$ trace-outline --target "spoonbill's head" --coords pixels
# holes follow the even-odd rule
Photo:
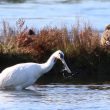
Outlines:
[[[56,51],[54,54],[55,58],[61,60],[65,67],[65,71],[66,69],[68,73],[71,73],[71,71],[67,65],[64,59],[64,53],[60,50]]]

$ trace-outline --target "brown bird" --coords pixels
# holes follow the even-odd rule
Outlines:
[[[106,26],[105,29],[105,30],[102,34],[101,41],[101,45],[104,46],[109,46],[110,44],[110,24]]]

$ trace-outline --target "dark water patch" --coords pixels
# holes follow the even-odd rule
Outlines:
[[[88,89],[93,90],[110,90],[110,85],[92,85],[88,86]]]
[[[26,2],[26,0],[0,0],[0,3],[22,3]]]

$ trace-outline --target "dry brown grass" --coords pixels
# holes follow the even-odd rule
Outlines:
[[[29,35],[29,33],[28,33],[30,29],[28,29],[28,28],[24,26],[25,21],[23,19],[19,19],[17,22],[17,29],[13,28],[11,28],[7,22],[3,22],[3,28],[2,37],[3,39],[1,40],[0,49],[2,53],[27,53],[31,54],[39,59],[42,55],[51,53],[52,52],[58,49],[60,49],[64,51],[68,56],[70,56],[84,52],[90,53],[94,51],[99,45],[100,47],[100,41],[99,32],[96,30],[95,30],[90,26],[85,23],[83,27],[81,29],[79,23],[70,30],[72,31],[68,31],[66,27],[62,27],[61,29],[57,28],[58,27],[52,28],[46,27],[39,31],[38,32],[37,30],[35,35]],[[33,29],[30,30],[35,31],[34,29]]]
[[[77,72],[78,70],[79,74],[71,81],[79,81],[77,80],[84,81],[94,81],[92,80],[100,81],[102,80],[109,81],[110,75],[109,76],[110,71],[109,67],[110,61],[110,51],[108,48],[100,46],[100,35],[98,31],[91,26],[85,23],[83,26],[80,26],[80,23],[77,24],[68,31],[67,27],[58,28],[56,27],[52,28],[48,27],[42,29],[38,31],[34,29],[30,29],[24,26],[24,21],[20,20],[17,25],[17,28],[14,28],[10,27],[10,25],[5,22],[3,24],[3,31],[1,32],[0,47],[0,52],[1,58],[4,58],[4,54],[6,54],[7,59],[8,55],[12,55],[12,57],[9,57],[13,59],[13,61],[16,59],[22,59],[23,57],[23,60],[18,60],[16,63],[27,61],[30,59],[31,61],[30,56],[32,57],[32,60],[38,62],[42,62],[46,61],[53,52],[59,49],[63,50],[65,54],[67,63],[68,63],[71,70]],[[5,61],[2,59],[1,64]],[[58,72],[57,70],[58,68],[53,72]],[[27,56],[25,55],[30,55],[29,57]],[[59,76],[55,79],[57,80]],[[12,58],[13,56],[14,53],[14,58]],[[27,57],[27,59],[24,58]],[[58,64],[57,67],[59,66]]]
[[[79,26],[73,27],[72,33],[73,39],[72,43],[74,48],[76,52],[76,53],[82,51],[80,52],[85,52],[89,53],[93,52],[95,48],[100,47],[100,36],[98,31],[93,29],[91,26],[85,24],[84,27],[80,28]]]

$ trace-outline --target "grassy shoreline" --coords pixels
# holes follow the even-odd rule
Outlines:
[[[72,27],[70,31],[68,31],[67,27],[58,28],[56,27],[52,28],[50,27],[46,27],[40,30],[30,29],[24,26],[25,20],[24,22],[21,18],[17,23],[17,29],[10,27],[9,23],[3,22],[3,27],[1,32],[0,47],[0,71],[7,67],[18,63],[27,62],[37,62],[41,63],[46,61],[50,56],[53,52],[59,49],[63,51],[65,54],[65,59],[68,65],[74,74],[75,73],[79,73],[74,75],[74,77],[65,79],[62,74],[61,72],[62,66],[61,62],[58,61],[55,65],[53,69],[47,74],[46,74],[37,81],[37,83],[42,84],[56,83],[77,84],[88,84],[93,83],[97,84],[99,83],[101,84],[110,82],[110,66],[109,68],[110,62],[110,51],[108,47],[102,47],[100,44],[100,38],[101,36],[99,32],[91,26],[90,25],[85,23],[83,26],[80,26],[80,23],[78,23],[74,26]]]

